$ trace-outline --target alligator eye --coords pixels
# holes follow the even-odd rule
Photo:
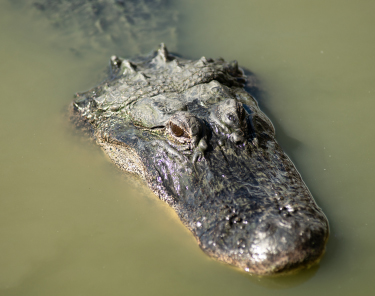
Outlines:
[[[178,126],[172,123],[170,123],[170,129],[174,136],[178,137],[182,137],[180,136],[184,135],[184,130]]]

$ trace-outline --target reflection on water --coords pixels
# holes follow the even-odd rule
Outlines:
[[[1,97],[0,120],[1,158],[0,183],[0,295],[225,295],[234,294],[271,295],[277,290],[280,295],[351,295],[360,289],[360,295],[371,295],[375,258],[373,254],[375,240],[372,235],[375,226],[373,189],[374,169],[374,115],[374,36],[372,32],[374,4],[370,1],[221,1],[190,1],[173,2],[170,10],[177,10],[176,43],[168,48],[188,57],[222,57],[235,60],[258,75],[263,89],[261,104],[275,124],[279,141],[296,164],[308,186],[330,220],[331,234],[326,254],[318,266],[288,277],[268,278],[253,277],[209,258],[201,252],[192,236],[181,224],[172,210],[157,200],[149,190],[116,169],[96,146],[74,134],[63,113],[76,91],[84,91],[100,80],[112,54],[135,55],[131,48],[123,52],[110,42],[101,50],[86,50],[81,54],[71,50],[81,41],[79,30],[70,37],[52,26],[48,18],[37,17],[29,10],[7,1],[0,2]],[[155,46],[161,41],[155,36]]]
[[[255,276],[248,278],[253,282],[266,288],[275,290],[286,289],[298,286],[302,284],[307,281],[315,275],[319,268],[319,265],[314,265],[314,266],[286,275],[266,277],[257,277]]]
[[[166,42],[170,47],[175,48],[177,40],[176,31],[178,16],[178,10],[172,8],[167,1],[159,0],[139,0],[135,1],[109,0],[89,1],[85,0],[73,1],[60,1],[40,0],[36,1],[22,0],[12,1],[6,0],[19,13],[26,17],[30,17],[34,23],[43,23],[55,29],[47,39],[60,49],[68,50],[72,53],[81,57],[89,52],[98,52],[105,54],[110,50],[112,54],[126,53],[132,55],[151,50],[157,43]]]

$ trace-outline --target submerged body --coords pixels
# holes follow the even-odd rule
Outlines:
[[[122,50],[129,52],[141,52],[153,47],[155,43],[166,42],[172,46],[177,46],[177,35],[176,30],[178,19],[178,12],[174,9],[170,0],[57,0],[9,0],[13,6],[24,8],[23,13],[32,15],[38,19],[45,19],[56,29],[55,34],[64,46],[70,44],[70,50],[78,55],[90,53],[94,51],[104,52]]]
[[[215,60],[203,58],[197,61],[186,60],[170,54],[162,43],[159,50],[147,56],[127,60],[113,56],[111,60],[111,70],[108,79],[90,91],[78,94],[72,105],[72,113],[75,121],[91,129],[97,142],[117,166],[126,171],[138,174],[159,197],[173,207],[182,221],[192,232],[204,252],[220,260],[239,267],[253,274],[266,275],[290,271],[313,264],[319,260],[324,252],[329,233],[328,220],[316,204],[294,165],[281,149],[275,139],[275,133],[272,123],[260,110],[254,98],[244,88],[247,79],[236,62],[228,63],[221,59]]]

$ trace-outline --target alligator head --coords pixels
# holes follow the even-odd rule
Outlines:
[[[97,142],[117,166],[126,171],[138,174],[159,197],[170,205],[197,239],[202,250],[211,256],[255,274],[276,274],[311,265],[319,260],[324,252],[329,233],[328,221],[313,199],[296,168],[275,140],[275,133],[272,123],[260,110],[254,98],[244,90],[246,78],[236,62],[228,63],[221,59],[215,60],[203,58],[197,61],[185,60],[169,53],[162,44],[159,50],[147,56],[127,60],[112,56],[109,79],[88,92],[78,94],[72,105],[73,117],[90,126]]]

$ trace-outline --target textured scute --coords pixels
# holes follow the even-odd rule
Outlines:
[[[255,274],[265,275],[285,272],[311,265],[319,260],[324,252],[329,233],[328,221],[313,199],[296,168],[277,143],[273,125],[259,108],[255,99],[244,90],[247,78],[235,62],[228,63],[222,59],[214,60],[203,57],[197,61],[186,60],[168,53],[163,43],[159,49],[149,55],[127,60],[115,56],[111,57],[111,70],[108,80],[91,90],[77,95],[72,105],[73,116],[92,125],[98,143],[121,169],[139,174],[156,194],[174,208],[182,221],[193,233],[204,252],[211,256]]]

